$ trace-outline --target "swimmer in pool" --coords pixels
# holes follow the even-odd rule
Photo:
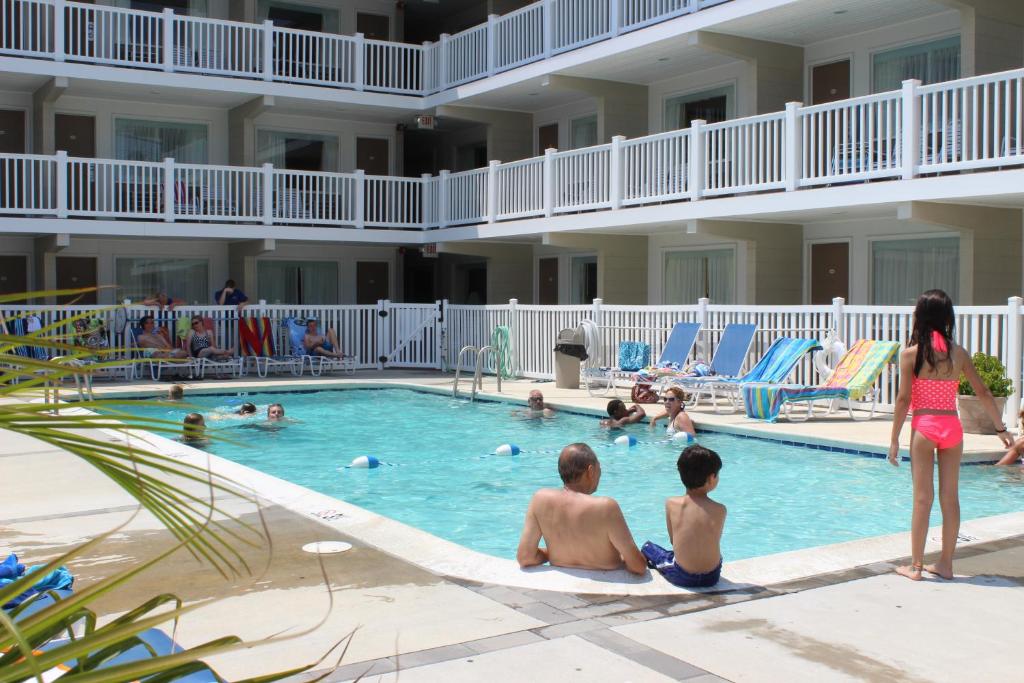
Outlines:
[[[532,390],[528,396],[526,409],[513,411],[512,415],[517,417],[530,419],[543,418],[551,418],[555,416],[555,409],[550,405],[545,403],[542,392],[538,390]]]
[[[282,404],[279,403],[269,404],[267,411],[267,421],[270,422],[282,421],[285,416],[285,411]]]
[[[666,429],[666,435],[672,437],[678,432],[686,432],[694,436],[696,432],[692,421],[685,411],[684,400],[684,394],[681,388],[673,386],[664,391],[661,398],[665,406],[665,412],[651,418],[650,423],[650,429],[654,429],[658,421],[666,417],[670,418]]]
[[[183,432],[180,440],[184,443],[191,445],[198,445],[205,444],[208,440],[205,429],[206,427],[204,417],[198,413],[191,413],[186,415],[183,421]]]
[[[179,401],[183,399],[184,395],[184,388],[179,384],[175,384],[169,388],[168,393],[168,400],[173,401]]]
[[[614,429],[641,422],[646,416],[644,409],[636,403],[627,409],[625,403],[619,399],[614,399],[608,402],[607,408],[608,418],[601,420],[601,426]]]
[[[240,416],[252,416],[256,414],[257,410],[256,405],[250,402],[244,402],[239,408],[236,414]]]

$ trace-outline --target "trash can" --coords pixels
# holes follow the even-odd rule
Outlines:
[[[580,370],[581,362],[587,359],[587,355],[582,328],[567,328],[560,331],[557,337],[554,352],[555,383],[557,388],[578,389],[580,384]]]

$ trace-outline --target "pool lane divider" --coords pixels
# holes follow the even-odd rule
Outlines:
[[[632,435],[620,435],[612,441],[597,444],[591,447],[597,449],[609,449],[630,450],[639,446],[653,446],[676,445],[684,443],[695,443],[697,438],[686,432],[678,432],[672,437],[667,439],[649,440],[640,440]],[[549,449],[525,450],[513,443],[505,443],[499,445],[490,453],[478,457],[483,458],[498,456],[541,455],[558,455],[563,448]]]

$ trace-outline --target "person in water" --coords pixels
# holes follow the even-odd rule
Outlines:
[[[256,405],[250,402],[246,402],[241,404],[241,405],[236,413],[238,415],[244,416],[255,415],[257,411]]]
[[[637,548],[618,503],[612,498],[591,495],[597,490],[601,475],[600,464],[592,449],[584,443],[574,443],[565,447],[558,457],[558,471],[564,485],[561,489],[542,489],[536,492],[530,501],[517,553],[517,561],[522,568],[549,563],[556,566],[603,570],[626,568],[631,573],[641,575],[647,572],[646,561]],[[543,537],[545,548],[538,546]]]
[[[1009,448],[1002,458],[995,464],[1001,466],[1018,464],[1024,455],[1024,410],[1021,410],[1018,416],[1019,426],[1018,433],[1019,437]]]
[[[700,445],[691,445],[682,452],[677,461],[677,471],[686,490],[685,496],[669,497],[665,502],[666,520],[671,551],[648,541],[640,548],[649,566],[660,572],[669,582],[681,587],[711,587],[719,581],[722,565],[720,545],[727,511],[725,506],[711,499],[708,494],[717,487],[722,463],[717,453]]]
[[[535,389],[531,391],[528,396],[526,409],[514,412],[513,415],[529,418],[547,418],[554,417],[555,408],[545,402],[544,397],[541,391]]]
[[[171,386],[168,390],[168,400],[173,401],[179,401],[183,399],[184,395],[184,388],[181,384],[176,384]]]
[[[963,444],[963,429],[957,413],[957,395],[960,375],[966,376],[1005,446],[1011,448],[1012,442],[991,393],[979,376],[967,351],[953,341],[955,334],[954,304],[943,290],[925,291],[917,300],[910,343],[900,354],[899,388],[895,403],[888,460],[894,467],[899,465],[899,440],[908,412],[913,411],[910,451],[914,500],[911,527],[911,564],[899,567],[896,571],[911,580],[920,581],[924,571],[949,580],[953,579],[953,560],[960,524],[958,485]],[[936,458],[938,462],[939,498],[943,521],[941,554],[938,563],[923,565],[924,550],[934,496],[933,471]]]
[[[634,403],[631,407],[627,409],[625,403],[619,399],[614,399],[608,402],[606,409],[609,417],[601,420],[601,425],[610,428],[619,428],[640,422],[647,416],[644,410],[640,405]]]
[[[207,441],[205,419],[200,413],[191,413],[186,415],[183,421],[183,433],[181,439],[184,443],[196,444]]]
[[[650,429],[654,430],[658,421],[664,418],[669,418],[666,428],[666,434],[671,437],[678,432],[687,432],[695,437],[696,431],[692,421],[685,411],[684,394],[681,388],[674,386],[665,389],[661,396],[665,407],[664,412],[651,418],[650,423]]]
[[[268,406],[267,413],[267,421],[272,422],[285,420],[285,411],[282,404],[278,403],[273,403]]]

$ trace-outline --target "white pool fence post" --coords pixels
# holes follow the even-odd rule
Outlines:
[[[518,299],[514,298],[509,300],[509,344],[512,356],[512,372],[515,377],[519,377],[519,369],[518,354],[516,350],[516,342],[517,336],[516,332],[518,309]]]
[[[710,360],[709,350],[710,342],[710,330],[708,329],[709,315],[707,308],[710,302],[709,298],[703,297],[698,299],[698,321],[700,325],[700,331],[699,335],[700,343],[699,347],[702,360],[706,361]]]
[[[844,297],[837,297],[832,299],[832,323],[831,328],[834,329],[840,341],[848,347],[852,345],[846,338],[845,301]]]
[[[445,330],[447,322],[444,307],[444,302],[441,300],[435,300],[435,331],[434,338],[435,342],[434,357],[434,365],[439,370],[443,370],[445,366],[443,359]]]
[[[1006,361],[1007,375],[1013,381],[1012,394],[1008,397],[1004,419],[1008,426],[1015,422],[1021,406],[1021,394],[1024,384],[1022,356],[1024,356],[1024,348],[1022,348],[1022,321],[1021,308],[1024,304],[1024,300],[1020,297],[1009,297],[1007,305],[1007,325],[1006,329],[1007,355]]]
[[[603,341],[605,337],[603,333],[603,312],[602,308],[603,302],[603,298],[595,298],[592,302],[592,319],[598,329],[599,338]],[[603,365],[603,359],[599,359],[599,363]],[[602,342],[602,351],[604,346]]]
[[[387,358],[389,349],[390,325],[388,319],[388,300],[378,300],[377,305],[376,332],[377,346],[375,357],[376,366],[378,370],[384,369],[384,362]]]

